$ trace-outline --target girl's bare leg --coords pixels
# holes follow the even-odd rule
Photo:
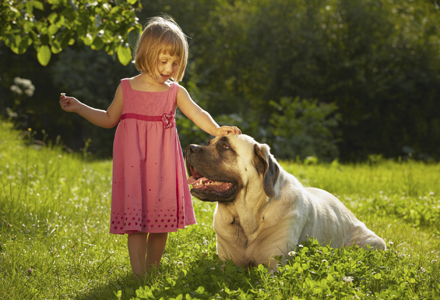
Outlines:
[[[132,268],[133,274],[134,272],[135,277],[140,278],[144,277],[146,273],[146,261],[145,256],[146,258],[147,242],[147,233],[137,233],[133,234],[128,234],[128,246],[130,261]]]
[[[166,243],[168,235],[168,233],[150,233],[148,237],[147,250],[147,260],[146,265],[148,270],[152,269],[154,267],[158,268],[161,260]]]

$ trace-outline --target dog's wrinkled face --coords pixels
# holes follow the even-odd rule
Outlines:
[[[193,186],[191,194],[199,199],[204,201],[221,202],[230,202],[235,200],[239,195],[242,190],[245,195],[246,189],[249,185],[258,186],[256,190],[263,190],[267,196],[272,197],[274,193],[273,188],[278,176],[279,171],[277,166],[270,155],[268,146],[264,144],[260,144],[250,137],[244,134],[240,135],[231,135],[213,138],[207,146],[203,146],[192,144],[185,148],[186,166],[189,177],[187,183]]]
[[[236,168],[239,158],[238,150],[233,140],[228,136],[218,137],[211,140],[207,146],[202,146],[193,144],[186,147],[185,152],[187,171],[190,177],[187,182],[193,186],[191,194],[201,200],[208,201],[228,202],[233,201],[242,187],[241,175],[236,172]]]

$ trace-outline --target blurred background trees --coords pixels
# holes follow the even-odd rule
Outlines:
[[[140,23],[144,24],[149,17],[163,13],[169,14],[177,21],[189,38],[190,54],[187,71],[183,82],[196,102],[213,115],[218,123],[236,125],[259,141],[268,143],[278,158],[293,159],[297,157],[316,156],[324,160],[363,161],[371,154],[383,154],[384,158],[410,155],[425,160],[440,159],[440,75],[440,9],[437,1],[359,0],[259,0],[245,1],[207,0],[187,3],[175,0],[163,1],[141,1],[142,10],[135,11]],[[36,52],[29,51],[19,56],[0,42],[0,113],[14,120],[16,124],[24,129],[30,127],[39,133],[44,129],[53,140],[59,135],[68,148],[79,149],[89,137],[93,153],[101,157],[110,157],[114,131],[97,128],[78,117],[60,110],[58,102],[60,92],[65,92],[92,106],[105,109],[110,103],[121,78],[135,76],[137,72],[131,63],[124,67],[115,52],[95,51],[80,40],[52,57],[47,66],[43,67],[38,63]],[[182,145],[205,142],[209,137],[182,115],[178,113],[178,127]],[[31,97],[18,96],[13,87],[15,77],[30,79],[36,90]]]

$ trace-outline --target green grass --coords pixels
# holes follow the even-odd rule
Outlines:
[[[26,146],[30,133],[20,138],[7,122],[0,121],[0,256],[0,299],[161,299],[299,299],[440,299],[440,164],[425,164],[412,161],[399,163],[383,160],[368,164],[341,165],[337,163],[312,165],[292,162],[281,163],[285,169],[293,174],[305,185],[323,188],[335,194],[371,229],[386,240],[389,251],[374,251],[352,248],[341,250],[321,247],[312,240],[298,248],[295,256],[289,257],[288,264],[280,266],[279,272],[271,274],[262,266],[245,271],[229,262],[223,267],[215,252],[215,233],[212,227],[212,218],[215,204],[193,200],[198,224],[170,234],[160,269],[138,285],[132,278],[125,236],[110,235],[108,231],[111,195],[111,161],[88,162],[80,155],[67,154],[56,147]]]

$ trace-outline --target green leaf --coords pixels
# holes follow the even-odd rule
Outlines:
[[[59,15],[55,12],[52,12],[47,18],[52,25],[56,20],[58,16]]]
[[[197,290],[195,292],[199,294],[203,294],[205,290],[203,286],[199,286]]]
[[[35,26],[33,22],[28,20],[27,19],[24,23],[23,28],[25,32],[29,32],[32,31],[32,30],[34,27]]]
[[[100,37],[95,37],[94,41],[93,39],[93,44],[91,46],[92,49],[95,50],[99,50],[105,45],[103,41]]]
[[[10,33],[10,32],[12,28],[13,27],[9,24],[5,24],[4,28],[2,28],[1,32],[2,30],[3,34],[6,34]],[[4,36],[0,35],[0,38],[5,38]]]
[[[44,10],[44,6],[42,2],[38,1],[31,1],[33,5],[35,8],[43,11]]]
[[[60,27],[67,25],[64,23],[66,23],[65,21],[65,17],[61,15],[59,15],[57,19],[55,24]]]
[[[121,7],[117,6],[116,6],[112,8],[110,12],[110,14],[115,14],[119,13],[122,9]]]
[[[65,30],[58,34],[57,34],[56,38],[59,42],[60,40],[60,45],[62,49],[66,48],[68,46],[71,36],[71,35],[70,31]]]
[[[46,21],[40,20],[34,23],[37,30],[41,35],[43,35],[47,34],[47,28],[48,30],[47,23],[45,22]]]
[[[69,7],[67,8],[66,8],[61,12],[61,16],[64,16],[66,20],[67,18],[68,23],[73,23],[76,19],[78,16],[78,14],[73,8]]]
[[[128,19],[134,18],[135,15],[133,11],[128,10],[124,10],[122,14],[122,16]]]
[[[114,292],[115,295],[119,300],[122,296],[122,291],[120,290],[116,291],[118,292]]]
[[[28,15],[33,15],[33,8],[32,1],[28,1],[30,2],[26,2],[26,13],[30,14]]]
[[[45,45],[42,45],[38,50],[37,57],[39,62],[42,66],[46,66],[49,62],[51,57],[51,52],[49,46]]]
[[[134,49],[136,48],[139,37],[138,31],[134,29],[136,28],[132,28],[132,30],[130,30],[127,36],[128,41],[131,48]]]
[[[110,44],[106,44],[104,50],[106,52],[108,53],[106,54],[113,55],[114,51],[114,49],[112,45]]]
[[[87,46],[88,46],[92,45],[93,41],[93,38],[91,34],[89,33],[87,33],[83,39],[84,44]]]
[[[127,1],[130,5],[134,5],[137,1],[138,0],[127,0]]]
[[[52,43],[51,47],[51,51],[53,54],[57,54],[61,52],[62,48],[61,47],[61,43],[57,40],[53,40]]]
[[[10,47],[10,48],[15,54],[19,54],[19,50],[18,46],[14,43],[7,44],[5,43],[6,45]]]
[[[109,30],[107,30],[101,29],[103,30],[99,32],[100,35],[99,35],[103,40],[104,41],[107,43],[109,43],[113,37],[112,34],[113,33]],[[103,34],[102,32],[103,31]]]
[[[32,40],[28,35],[24,35],[26,36],[23,36],[21,41],[18,47],[18,54],[24,54],[29,46],[32,44]]]
[[[118,48],[117,53],[118,58],[121,63],[121,64],[126,65],[131,62],[132,56],[131,51],[127,44],[126,46],[123,46],[121,43]]]
[[[16,36],[14,41],[11,45],[10,47],[13,52],[17,54],[19,54],[19,46],[22,40],[21,36]]]
[[[54,35],[56,32],[57,34],[57,32],[59,28],[56,24],[53,24],[49,26],[48,30],[48,34],[50,35]]]

